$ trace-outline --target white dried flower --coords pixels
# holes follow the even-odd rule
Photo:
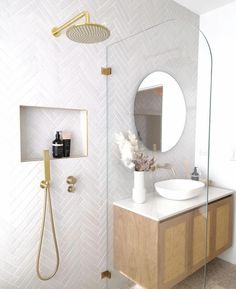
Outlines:
[[[115,134],[116,142],[118,145],[121,155],[121,159],[125,166],[131,169],[134,168],[133,158],[134,154],[133,147],[130,142],[126,139],[122,133],[120,132],[119,134]]]
[[[135,134],[134,134],[130,131],[128,131],[128,138],[133,148],[133,151],[137,152],[139,149],[138,143],[138,139],[136,138]]]
[[[125,166],[131,169],[133,169],[137,171],[147,171],[154,170],[155,168],[155,162],[154,158],[150,158],[142,153],[139,152],[139,148],[138,141],[135,135],[130,131],[128,131],[128,139],[125,138],[124,134],[120,132],[115,134],[116,142],[118,145],[121,155],[121,160]]]

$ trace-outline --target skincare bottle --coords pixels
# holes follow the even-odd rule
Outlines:
[[[71,133],[67,132],[63,132],[62,134],[63,142],[63,156],[66,157],[70,157],[70,153],[71,139]]]
[[[192,174],[191,175],[191,179],[194,180],[199,181],[199,174],[197,168],[198,167],[194,167],[194,170]]]
[[[52,146],[53,157],[56,158],[62,158],[63,156],[63,143],[60,136],[60,132],[58,130],[56,133],[56,139],[53,141]]]

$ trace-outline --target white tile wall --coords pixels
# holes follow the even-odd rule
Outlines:
[[[17,0],[9,1],[1,0],[0,6],[0,116],[1,136],[0,140],[1,158],[0,229],[0,289],[99,289],[106,288],[106,280],[100,280],[100,274],[107,266],[107,225],[106,164],[106,94],[105,77],[100,75],[100,67],[105,65],[105,45],[170,18],[181,18],[194,24],[198,24],[198,17],[170,0],[121,1],[109,0],[62,0],[58,1],[30,0]],[[39,187],[43,174],[42,162],[20,163],[20,142],[19,105],[83,108],[89,110],[89,157],[81,159],[52,161],[52,193],[56,224],[61,256],[61,264],[58,274],[48,282],[39,281],[36,276],[35,263],[39,234],[43,194]],[[49,32],[52,27],[61,24],[83,10],[90,10],[92,20],[107,24],[113,34],[108,42],[94,45],[82,45],[69,41],[63,36],[54,39]],[[43,270],[48,272],[53,265],[50,230],[47,230],[46,243],[49,248],[44,248]],[[79,178],[76,194],[67,194],[66,178],[69,174]],[[119,277],[110,282],[114,288],[119,289]]]

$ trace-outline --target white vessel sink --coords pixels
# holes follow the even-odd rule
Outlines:
[[[205,185],[203,182],[186,179],[169,179],[171,180],[162,181],[155,183],[155,188],[158,194],[165,198],[172,200],[185,200],[193,198],[199,195]]]

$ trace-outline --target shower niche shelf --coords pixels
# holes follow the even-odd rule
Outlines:
[[[21,155],[21,162],[42,161],[42,151],[49,148],[51,159],[55,159],[52,156],[52,142],[55,138],[56,131],[65,131],[71,133],[71,148],[70,157],[61,159],[67,159],[85,157],[88,155],[88,111],[83,109],[57,108],[30,106],[20,106],[20,133]]]

